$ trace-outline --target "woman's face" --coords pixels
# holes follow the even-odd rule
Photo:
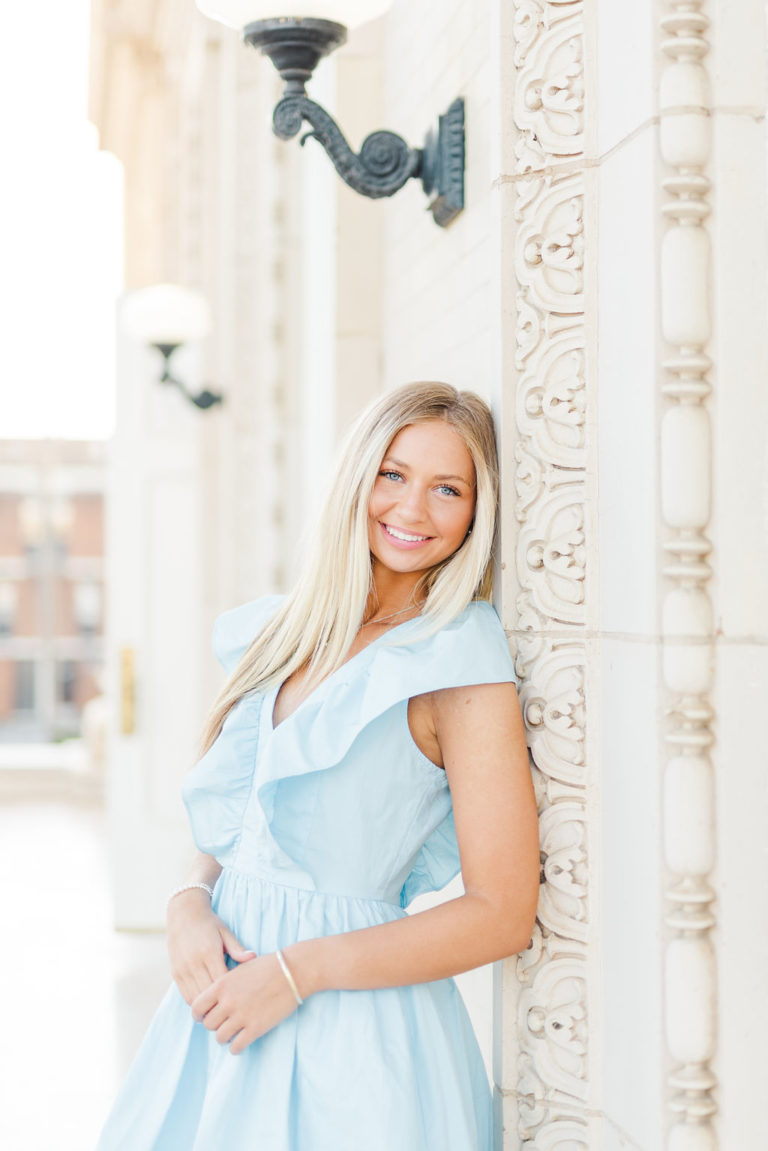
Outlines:
[[[470,453],[458,432],[445,420],[432,419],[406,426],[393,439],[382,461],[369,503],[368,524],[370,549],[374,559],[392,572],[417,573],[427,570],[453,554],[464,541],[474,515],[476,494],[475,468]]]

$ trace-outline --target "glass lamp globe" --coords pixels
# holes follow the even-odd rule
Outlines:
[[[282,18],[313,18],[336,22],[350,28],[367,22],[381,15],[391,7],[392,0],[305,0],[230,0],[196,0],[197,7],[205,15],[235,29],[241,29],[255,21]]]
[[[190,342],[202,340],[211,328],[210,309],[206,300],[200,293],[174,284],[156,284],[129,294],[124,301],[121,316],[124,329],[138,341],[157,346],[177,346]]]

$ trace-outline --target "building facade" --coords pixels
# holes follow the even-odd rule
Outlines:
[[[319,68],[310,90],[338,119],[355,146],[373,128],[391,128],[415,144],[457,95],[467,104],[467,208],[447,230],[435,228],[415,181],[387,203],[362,200],[340,183],[319,147],[283,145],[269,131],[278,84],[271,65],[180,0],[145,5],[93,0],[92,118],[126,170],[127,289],[169,279],[204,291],[216,316],[212,339],[185,352],[188,379],[215,383],[227,396],[221,408],[202,415],[158,387],[153,355],[123,337],[111,486],[109,669],[118,709],[111,756],[118,916],[125,925],[156,922],[184,851],[178,784],[194,753],[188,716],[201,716],[217,682],[208,651],[210,624],[219,609],[285,586],[339,434],[370,395],[412,378],[443,378],[486,395],[497,417],[502,461],[502,517],[496,602],[516,657],[541,817],[542,887],[537,930],[528,951],[476,979],[476,1016],[495,1085],[498,1147],[536,1151],[696,1151],[759,1146],[763,1127],[759,1073],[767,1016],[768,908],[750,892],[763,867],[767,800],[761,705],[768,679],[768,390],[766,386],[766,21],[763,0],[504,0],[398,1]],[[144,872],[129,848],[141,828],[155,862]]]
[[[32,740],[46,742],[80,734],[80,718],[85,704],[100,693],[103,667],[104,574],[103,501],[105,445],[101,442],[0,440],[0,739],[7,741]]]

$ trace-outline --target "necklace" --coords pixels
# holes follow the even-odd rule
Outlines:
[[[421,601],[417,604],[411,604],[398,611],[382,617],[366,621],[360,626],[363,627],[373,624],[377,624],[391,620],[412,610],[416,607],[421,607],[425,601]]]

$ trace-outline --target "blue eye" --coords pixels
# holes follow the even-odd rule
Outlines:
[[[453,496],[459,496],[460,494],[458,490],[448,485],[444,484],[437,489],[442,493],[447,494]]]
[[[378,474],[381,476],[388,479],[393,479],[398,480],[403,478],[398,472],[392,470],[388,470],[383,470]]]

